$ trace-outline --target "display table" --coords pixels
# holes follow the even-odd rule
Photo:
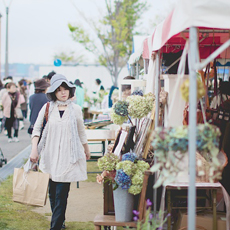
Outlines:
[[[112,109],[100,109],[92,108],[94,109],[90,109],[88,112],[93,115],[93,117],[92,121],[96,121],[98,117],[98,115],[102,114],[107,115],[106,118],[103,119],[107,119],[109,118],[110,110]]]
[[[217,219],[216,204],[216,200],[217,190],[222,188],[220,183],[196,183],[196,189],[199,190],[210,190],[212,195],[212,198],[210,207],[197,207],[197,209],[208,209],[208,208],[212,209],[213,213],[213,230],[217,230]],[[179,190],[177,189],[184,190],[188,190],[189,184],[190,183],[172,183],[174,184],[169,184],[166,186],[167,196],[167,201],[168,213],[172,214],[171,213],[172,209],[180,209],[183,207],[173,207],[171,192],[173,190]],[[169,216],[168,219],[168,228],[166,229],[170,230],[171,228],[171,216]]]
[[[115,140],[115,130],[105,130],[101,129],[97,130],[88,130],[87,128],[86,133],[88,142],[92,142],[97,141],[102,142],[103,146],[103,154],[104,154],[109,142]]]
[[[85,131],[86,133],[88,142],[101,142],[103,147],[102,148],[102,154],[103,156],[107,148],[109,142],[115,140],[115,130],[106,130],[100,129],[96,130],[86,129]],[[79,188],[79,182],[77,182],[77,188]],[[91,159],[87,161],[97,161],[92,159]],[[90,173],[100,173],[98,172],[87,172]]]

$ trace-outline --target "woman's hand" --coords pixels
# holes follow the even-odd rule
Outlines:
[[[38,161],[39,156],[38,153],[37,149],[32,149],[30,156],[30,161],[34,163],[37,163]]]
[[[89,160],[91,156],[91,153],[89,152],[85,152],[86,158],[86,160]]]
[[[86,160],[89,160],[91,155],[90,152],[89,148],[88,143],[84,143],[86,144],[83,144],[84,150],[86,156]]]
[[[37,136],[33,137],[32,142],[32,148],[30,156],[30,161],[34,163],[37,163],[39,158],[38,152],[38,148],[37,147],[39,138],[40,137]]]

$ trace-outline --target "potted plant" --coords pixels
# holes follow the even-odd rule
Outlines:
[[[144,176],[144,172],[149,169],[149,164],[142,160],[138,159],[135,153],[130,152],[122,155],[120,160],[114,153],[108,153],[104,156],[98,160],[98,165],[99,169],[103,171],[101,175],[97,175],[97,182],[100,183],[108,181],[113,184],[114,191],[113,193],[114,197],[115,215],[116,221],[126,222],[132,220],[132,213],[134,202],[134,196],[140,193],[142,189]]]

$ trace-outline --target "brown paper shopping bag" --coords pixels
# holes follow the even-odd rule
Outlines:
[[[27,173],[23,170],[25,169],[16,168],[14,169],[13,184],[13,201],[18,202],[29,205],[40,206],[44,206],[46,203],[48,187],[49,179],[49,174],[45,173],[30,171]]]

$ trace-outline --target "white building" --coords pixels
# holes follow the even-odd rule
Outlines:
[[[52,70],[58,73],[62,74],[67,77],[68,80],[73,82],[77,79],[84,83],[85,86],[88,90],[88,92],[95,91],[96,87],[95,83],[95,79],[99,78],[101,80],[102,84],[106,90],[110,88],[113,84],[112,81],[111,76],[108,70],[103,66],[92,64],[84,64],[86,65],[80,64],[82,65],[72,66],[62,66],[58,67],[52,66],[40,66],[39,69],[39,78],[40,78],[52,71]],[[119,79],[123,79],[125,76],[129,75],[127,68],[123,68],[119,76]]]

